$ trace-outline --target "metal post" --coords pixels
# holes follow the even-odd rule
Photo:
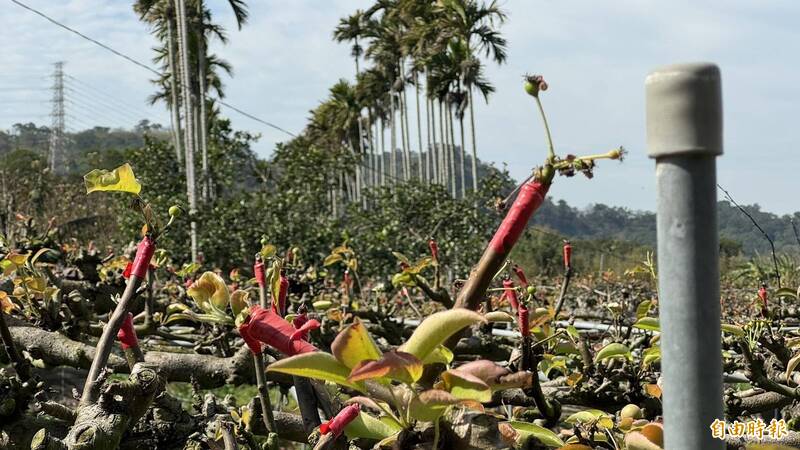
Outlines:
[[[665,449],[670,450],[700,449],[709,450],[724,448],[724,441],[712,438],[710,426],[715,419],[723,420],[723,400],[720,321],[717,213],[716,208],[716,157],[722,154],[722,117],[720,72],[715,64],[702,63],[666,66],[651,72],[646,79],[646,113],[647,145],[649,156],[656,159],[659,296],[664,407]]]

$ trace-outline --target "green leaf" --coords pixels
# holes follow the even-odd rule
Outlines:
[[[650,317],[642,317],[632,326],[636,328],[649,331],[653,331],[660,332],[660,324],[658,318]]]
[[[344,432],[348,439],[352,439],[361,438],[379,441],[389,437],[400,432],[402,428],[390,421],[382,421],[362,411],[355,419],[346,426]]]
[[[360,320],[357,317],[354,322],[339,333],[331,345],[331,351],[338,361],[342,363],[347,367],[351,369],[366,360],[380,360],[382,353],[373,340]]]
[[[413,355],[408,353],[397,351],[390,351],[385,353],[377,360],[363,360],[352,369],[348,378],[351,381],[358,381],[370,379],[383,378],[394,380],[410,384],[416,382],[421,378],[423,371],[423,366],[421,361]]]
[[[493,311],[486,314],[485,313],[485,317],[488,322],[515,322],[515,317],[504,311]]]
[[[313,302],[313,306],[315,310],[323,311],[329,309],[333,304],[331,301],[327,300],[320,300]]]
[[[263,260],[266,260],[272,257],[277,253],[277,249],[274,245],[270,244],[267,244],[262,246],[260,253]]]
[[[426,357],[423,361],[423,365],[438,363],[448,365],[452,362],[454,358],[454,354],[446,346],[440,345]]]
[[[721,332],[731,334],[738,337],[744,337],[746,334],[742,327],[730,324],[721,324]]]
[[[334,356],[328,353],[320,352],[311,352],[297,355],[274,362],[268,366],[267,371],[271,371],[332,382],[343,386],[350,387],[359,391],[364,392],[366,388],[362,382],[349,382],[350,369],[337,360]]]
[[[442,416],[448,407],[459,403],[461,401],[453,395],[443,390],[435,389],[431,389],[421,393],[414,397],[409,406],[409,410],[412,417],[417,420],[433,422]]]
[[[535,438],[544,445],[555,448],[563,446],[564,442],[552,431],[548,429],[532,423],[513,421],[507,423],[519,433],[518,444],[525,445],[530,438]]]
[[[604,347],[596,354],[595,359],[595,363],[606,359],[613,358],[625,358],[629,360],[632,359],[631,351],[626,345],[619,343],[610,343]]]
[[[83,176],[87,194],[97,191],[104,191],[127,192],[138,195],[141,190],[141,185],[134,175],[131,167],[127,162],[121,166],[111,171],[99,169],[95,169]]]
[[[775,296],[781,298],[781,297],[786,298],[791,298],[797,300],[798,298],[798,292],[800,292],[800,290],[796,290],[789,288],[782,288],[777,291],[776,290]]]
[[[650,300],[644,300],[637,305],[636,313],[637,319],[640,319],[646,316],[649,312],[651,308],[653,302]]]
[[[443,373],[441,376],[445,389],[458,399],[474,400],[482,403],[491,401],[492,397],[492,390],[489,385],[477,377],[468,373],[460,372],[457,370],[450,370]]]
[[[403,286],[410,287],[417,286],[412,273],[406,271],[398,273],[393,276],[391,282],[394,287],[399,287]]]
[[[449,310],[438,312],[430,316],[419,325],[406,343],[401,346],[398,350],[413,354],[421,360],[426,359],[429,354],[437,347],[442,344],[461,329],[479,322],[485,322],[485,318],[481,315],[473,311],[463,308],[458,308]]]
[[[334,254],[328,255],[324,260],[322,265],[326,267],[336,263],[343,260],[343,256],[341,254],[337,253],[338,254]]]
[[[655,362],[660,361],[661,357],[661,351],[659,346],[655,346],[647,349],[643,352],[642,366],[646,367],[650,365]]]
[[[564,421],[571,424],[577,424],[577,423],[590,425],[596,423],[599,427],[608,429],[613,428],[614,424],[613,417],[612,415],[603,411],[596,409],[590,409],[574,413]]]
[[[191,287],[187,290],[187,294],[195,300],[200,308],[208,313],[219,312],[224,313],[230,301],[230,296],[228,288],[224,281],[218,274],[209,271],[202,274],[200,278],[193,283]]]

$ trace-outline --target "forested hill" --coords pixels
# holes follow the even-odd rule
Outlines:
[[[533,221],[534,225],[549,228],[571,238],[592,239],[607,238],[655,246],[656,238],[655,214],[651,212],[632,211],[626,208],[597,204],[585,209],[574,208],[562,200],[547,200]],[[131,129],[115,129],[99,127],[67,134],[66,159],[68,163],[68,174],[79,175],[97,167],[111,167],[122,162],[123,149],[142,147],[145,134],[157,139],[169,139],[169,130],[159,125],[144,120]],[[769,244],[741,211],[726,201],[720,201],[719,206],[719,223],[725,251],[736,253],[738,248],[746,255],[769,252]],[[49,132],[48,127],[29,124],[15,124],[11,130],[0,130],[0,157],[8,156],[13,159],[15,150],[31,151],[37,154],[46,155]],[[800,225],[800,212],[782,216],[762,211],[758,205],[745,205],[747,209],[775,242],[776,250],[796,253],[800,251],[800,244],[792,228],[791,217]],[[490,170],[490,166],[478,161],[478,175],[484,177]],[[466,170],[466,186],[471,186],[471,174]],[[412,160],[412,172],[416,171],[417,160]],[[471,162],[471,158],[467,157],[467,167]]]
[[[621,240],[631,240],[645,245],[656,246],[656,218],[654,212],[632,211],[626,208],[597,204],[585,209],[580,209],[570,206],[562,200],[553,201],[549,198],[533,220],[535,225],[550,228],[570,237],[579,238],[611,238]],[[735,253],[739,246],[746,255],[769,252],[769,243],[742,212],[727,201],[719,201],[718,206],[720,232],[724,251]],[[757,204],[743,206],[747,210],[774,241],[777,251],[796,253],[800,252],[800,245],[792,227],[792,218],[800,228],[800,212],[782,216],[763,211]]]

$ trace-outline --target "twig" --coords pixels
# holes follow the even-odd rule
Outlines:
[[[571,267],[567,267],[565,270],[565,274],[562,283],[559,296],[553,317],[557,318],[563,306],[565,299],[565,295],[571,279],[572,277],[572,272],[573,272]]]
[[[262,416],[266,428],[269,432],[276,433],[277,431],[271,404],[268,388],[265,377],[265,366],[263,354],[253,354],[253,358],[256,375],[258,397],[262,411]],[[268,308],[266,296],[266,287],[260,283],[259,288],[260,304],[262,308]]]
[[[137,294],[137,290],[143,280],[132,273],[127,285],[118,304],[110,317],[108,322],[104,328],[103,333],[98,343],[96,352],[85,383],[83,393],[81,400],[81,405],[86,405],[91,403],[96,400],[99,393],[99,386],[97,382],[100,374],[105,367],[112,349],[114,341]]]
[[[771,248],[771,254],[774,266],[775,274],[777,281],[777,287],[781,289],[781,279],[779,271],[774,242],[762,227],[758,223],[750,213],[749,213],[733,199],[728,191],[719,184],[716,186],[725,193],[727,199],[745,215],[749,218],[755,227],[759,230],[769,243]]]

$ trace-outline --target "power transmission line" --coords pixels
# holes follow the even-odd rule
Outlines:
[[[148,65],[137,60],[72,28],[50,17],[44,13],[23,3],[18,0],[9,0],[13,3],[42,17],[55,25],[75,34],[84,39],[124,59],[129,62],[146,70],[160,77],[164,74]],[[260,119],[253,115],[244,111],[239,108],[222,101],[221,99],[216,99],[218,103],[231,109],[253,120],[287,134],[292,137],[296,137],[296,135],[279,126],[264,120]]]

